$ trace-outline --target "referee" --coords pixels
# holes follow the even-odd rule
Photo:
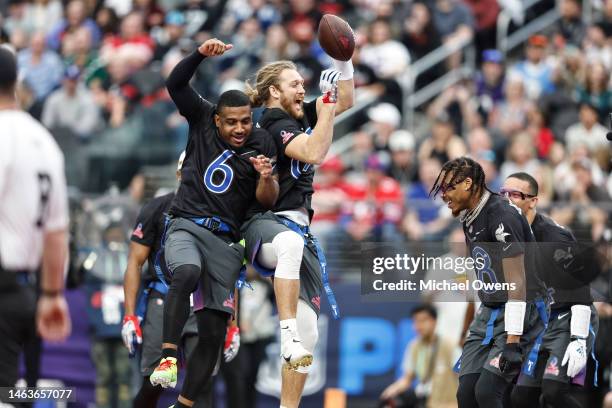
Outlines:
[[[33,335],[36,326],[41,337],[49,341],[61,341],[70,334],[70,322],[67,305],[63,295],[65,267],[67,263],[68,247],[67,243],[68,211],[63,155],[52,137],[43,126],[26,113],[19,110],[15,96],[17,69],[15,57],[7,48],[0,47],[0,141],[0,387],[13,387],[18,379],[19,356],[25,340]],[[37,309],[34,287],[30,280],[41,267],[41,293]]]

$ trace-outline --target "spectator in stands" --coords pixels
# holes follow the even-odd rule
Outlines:
[[[128,71],[133,72],[144,67],[152,58],[155,45],[152,39],[144,28],[144,22],[143,15],[138,12],[130,12],[122,21],[120,27],[120,31],[118,35],[110,36],[105,39],[100,51],[101,58],[106,61],[110,61],[115,57],[120,56],[125,64]]]
[[[562,49],[569,44],[579,47],[581,46],[586,32],[586,27],[582,20],[582,9],[581,0],[560,0],[559,8],[561,19],[555,23],[553,30],[554,30],[554,43],[557,49]]]
[[[438,159],[434,158],[426,158],[419,161],[418,181],[409,188],[406,197],[406,203],[407,213],[402,222],[402,227],[409,240],[416,241],[436,241],[442,239],[447,233],[452,222],[452,218],[449,209],[439,197],[432,201],[429,196],[430,191],[440,170],[442,165]]]
[[[597,22],[597,25],[601,27],[606,37],[612,37],[612,0],[604,0],[603,3],[603,10],[602,8],[603,13],[601,17]]]
[[[54,50],[59,50],[64,36],[69,33],[73,32],[80,27],[85,27],[90,31],[93,44],[97,46],[101,39],[101,34],[100,30],[94,21],[87,17],[87,9],[86,3],[82,0],[71,0],[66,7],[66,18],[54,27],[49,34],[47,41],[50,48]]]
[[[103,38],[114,35],[118,32],[119,26],[119,18],[117,14],[113,8],[109,7],[101,7],[98,11],[95,17],[95,21],[101,32],[101,37]]]
[[[378,77],[387,79],[392,78],[397,78],[405,72],[409,65],[410,61],[410,56],[407,50],[403,44],[393,39],[389,22],[383,19],[377,19],[369,25],[368,43],[363,46],[360,56],[361,62],[371,67]]]
[[[348,172],[346,176],[348,181],[352,183],[356,179],[362,179],[367,157],[375,150],[373,141],[374,139],[374,134],[372,130],[365,127],[363,127],[355,132],[349,137],[352,142],[351,150],[343,155],[343,161]]]
[[[520,62],[513,67],[512,72],[518,74],[523,80],[527,96],[532,100],[536,100],[541,95],[551,93],[555,90],[555,86],[553,82],[553,68],[546,58],[547,54],[548,40],[544,35],[539,34],[535,34],[528,39],[526,49],[526,60]]]
[[[533,174],[539,166],[539,164],[536,158],[536,151],[532,139],[528,133],[524,132],[515,135],[512,139],[509,146],[505,161],[500,168],[500,177],[504,180],[511,174],[519,172],[524,172],[528,174]]]
[[[598,122],[598,112],[596,107],[587,102],[580,103],[580,111],[579,115],[580,121],[569,127],[565,135],[565,143],[570,152],[578,144],[586,144],[592,154],[600,149],[607,149],[609,144],[606,138],[607,129]]]
[[[308,93],[313,93],[318,87],[320,74],[323,69],[323,65],[319,59],[315,48],[320,50],[315,39],[314,24],[308,19],[303,19],[295,22],[289,26],[289,31],[290,37],[294,43],[293,50],[290,50],[289,57],[296,65],[304,80],[304,86]]]
[[[504,137],[509,138],[518,132],[522,131],[527,126],[527,116],[532,106],[526,95],[524,85],[524,78],[518,75],[512,74],[506,78],[504,89],[505,100],[497,105],[489,117],[489,127],[501,133]]]
[[[496,161],[497,156],[494,151],[490,150],[482,150],[477,153],[473,158],[482,166],[485,173],[485,182],[488,187],[493,191],[498,191],[502,187],[504,179],[501,178]]]
[[[69,130],[81,138],[86,139],[90,138],[95,130],[101,125],[99,110],[90,91],[81,83],[79,83],[80,73],[79,68],[75,66],[70,66],[65,71],[62,88],[55,91],[47,98],[43,109],[42,122],[49,129],[64,128]]]
[[[568,95],[572,95],[584,79],[586,63],[585,57],[580,48],[572,45],[567,45],[562,50],[558,65],[554,72],[554,79],[558,89]]]
[[[419,161],[429,158],[437,158],[441,163],[445,163],[450,160],[465,155],[466,151],[466,147],[462,139],[455,134],[455,129],[452,121],[450,117],[446,112],[441,112],[434,120],[431,136],[423,141],[419,149],[418,156]]]
[[[573,163],[580,161],[584,163],[591,162],[591,174],[594,185],[602,185],[604,182],[604,176],[602,171],[596,162],[592,160],[592,156],[588,147],[583,141],[573,146],[571,150],[568,149],[562,160],[555,166],[553,175],[554,179],[555,198],[562,199],[568,196],[571,190],[576,182],[575,173],[573,169]]]
[[[612,92],[610,89],[610,74],[602,62],[596,61],[590,61],[587,66],[584,84],[577,89],[579,102],[583,102],[591,105],[597,109],[599,121],[602,122],[608,119],[608,114],[612,109]]]
[[[161,61],[168,52],[173,48],[178,46],[179,40],[183,37],[185,29],[185,18],[183,14],[177,11],[171,11],[165,16],[163,29],[159,30],[156,39],[156,43],[153,60]]]
[[[29,48],[19,52],[17,56],[18,67],[20,76],[30,87],[34,92],[37,99],[43,100],[61,83],[63,72],[63,66],[60,57],[53,51],[46,49],[44,33],[39,32],[32,35]]]
[[[391,134],[401,125],[401,115],[398,109],[393,105],[389,103],[381,103],[367,110],[368,119],[370,119],[369,127],[374,136],[374,145],[376,149],[388,149],[388,145]]]
[[[492,48],[496,46],[496,32],[497,20],[500,10],[500,6],[497,0],[463,0],[466,5],[470,8],[475,20],[475,31],[476,29],[475,42],[478,50],[480,51]]]
[[[443,43],[451,46],[471,40],[474,35],[474,29],[475,25],[474,18],[470,10],[463,2],[455,0],[436,0],[432,2],[433,4],[433,19],[437,32],[441,35]]]
[[[389,140],[389,149],[391,153],[391,163],[389,175],[399,182],[403,188],[407,187],[414,181],[417,172],[415,148],[416,144],[414,135],[408,131],[404,130],[398,130],[393,132]]]
[[[164,21],[164,12],[162,8],[157,4],[157,0],[133,0],[133,6],[132,11],[136,11],[141,13],[143,17],[146,30],[149,31],[154,27],[158,27],[162,25]]]
[[[218,79],[222,81],[234,78],[244,78],[255,73],[260,62],[260,55],[265,46],[265,37],[263,33],[259,22],[256,18],[252,17],[241,22],[238,27],[238,31],[232,37],[231,43],[235,46],[232,52],[223,56],[219,63],[219,71],[221,72]],[[304,72],[303,75],[309,76],[308,83],[312,85],[314,74],[318,78],[320,71],[320,64],[315,60],[315,67],[316,71],[311,74]],[[309,45],[312,40],[312,30],[308,35],[308,39]],[[312,28],[306,23],[305,23],[309,30]]]
[[[411,312],[414,330],[417,335],[406,348],[402,365],[403,371],[403,376],[386,388],[381,395],[380,399],[388,404],[382,407],[412,408],[424,406],[442,408],[456,406],[456,393],[458,385],[458,379],[452,369],[456,355],[456,345],[435,333],[437,322],[437,313],[433,306],[423,305],[414,308]],[[416,379],[416,386],[412,386]]]
[[[593,175],[591,170],[593,163],[588,159],[581,159],[572,163],[572,168],[575,175],[575,182],[572,186],[568,197],[564,197],[571,202],[568,206],[563,207],[557,206],[550,214],[559,224],[567,226],[578,233],[576,239],[596,242],[600,239],[605,229],[608,216],[606,209],[609,208],[610,198],[604,189],[594,184],[593,179]]]
[[[62,2],[58,0],[35,0],[28,5],[25,11],[25,15],[26,25],[34,31],[40,31],[47,32],[61,21],[63,16],[63,9]]]
[[[290,43],[288,34],[286,28],[279,24],[275,24],[268,27],[266,34],[266,39],[264,48],[261,51],[261,55],[262,63],[265,64],[275,61],[288,59],[288,50]]]
[[[548,125],[544,112],[536,105],[532,105],[527,113],[527,131],[530,135],[537,150],[538,158],[543,160],[548,158],[555,141],[554,135]]]
[[[587,30],[587,35],[583,47],[587,56],[586,61],[601,61],[609,71],[612,67],[612,51],[608,45],[608,38],[606,35],[604,23],[592,24]]]
[[[473,129],[468,133],[467,138],[467,146],[468,154],[472,157],[476,157],[480,152],[485,151],[489,151],[493,150],[493,143],[490,135],[487,129],[483,127],[478,127]]]
[[[481,69],[476,75],[474,80],[479,107],[486,123],[490,114],[496,106],[504,100],[504,76],[505,70],[503,54],[499,51],[495,49],[488,49],[482,52],[482,62]]]
[[[91,32],[84,27],[80,27],[63,42],[62,50],[62,54],[64,58],[64,66],[76,65],[84,74],[84,79],[88,82],[96,73],[101,67],[102,63],[98,58],[98,54],[97,50],[92,49]]]

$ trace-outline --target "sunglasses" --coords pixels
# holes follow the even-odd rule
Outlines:
[[[502,188],[499,192],[501,196],[502,195],[511,198],[524,200],[528,198],[533,198],[537,196],[535,195],[528,194],[517,190],[507,189]]]

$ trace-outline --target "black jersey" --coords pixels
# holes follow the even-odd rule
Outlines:
[[[593,255],[588,246],[580,245],[570,231],[544,215],[537,213],[531,225],[532,230],[539,247],[539,254],[537,258],[538,268],[548,287],[552,288],[553,303],[551,308],[565,308],[575,304],[589,304],[593,301],[588,283],[588,271]]]
[[[148,260],[148,267],[147,280],[157,280],[156,268],[161,268],[160,272],[167,276],[166,264],[163,258],[162,241],[165,230],[165,225],[166,215],[170,207],[175,194],[171,193],[166,195],[155,198],[147,202],[141,209],[138,215],[135,227],[131,236],[131,241],[141,244],[150,248]]]
[[[464,222],[463,226],[467,244],[472,258],[476,260],[475,265],[477,279],[487,284],[479,293],[480,300],[487,306],[498,307],[499,303],[508,301],[507,291],[494,283],[504,284],[505,280],[502,263],[503,258],[510,258],[524,253],[526,284],[526,292],[527,300],[532,300],[545,293],[545,288],[537,273],[535,262],[535,239],[528,223],[519,208],[497,194],[491,194],[487,201],[477,216],[469,226]],[[482,262],[482,268],[478,261],[478,257]]]
[[[266,130],[254,128],[242,147],[234,148],[222,139],[214,122],[216,106],[204,99],[189,86],[189,81],[198,65],[205,58],[196,51],[179,63],[172,72],[167,81],[167,87],[180,112],[189,121],[189,136],[181,174],[181,183],[170,210],[170,215],[188,218],[217,217],[230,226],[232,240],[239,239],[239,228],[245,218],[247,210],[256,200],[256,190],[258,173],[248,159],[262,154],[274,160],[276,156],[276,146]]]
[[[303,118],[298,121],[281,108],[270,108],[264,109],[258,123],[260,127],[267,130],[274,140],[278,151],[277,169],[279,178],[279,196],[273,211],[280,211],[297,209],[301,207],[307,209],[312,219],[313,211],[311,207],[311,200],[313,192],[314,165],[301,162],[285,155],[286,146],[296,137],[303,133],[310,134],[317,121],[316,100],[303,104],[304,114]],[[253,209],[254,214],[258,209]]]

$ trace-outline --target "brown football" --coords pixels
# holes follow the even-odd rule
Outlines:
[[[322,18],[319,24],[318,31],[318,39],[321,46],[329,56],[337,60],[348,61],[352,56],[354,51],[355,45],[354,35],[353,31],[348,23],[342,19],[334,15],[326,14]]]

